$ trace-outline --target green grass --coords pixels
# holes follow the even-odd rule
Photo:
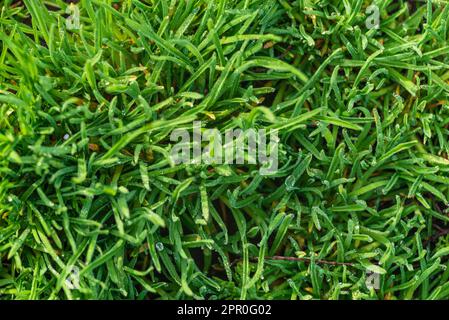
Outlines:
[[[367,29],[365,9],[373,3],[361,0],[80,0],[81,30],[66,30],[66,3],[60,0],[0,1],[0,299],[449,299],[448,236],[449,154],[449,2],[373,0],[380,9],[380,29]],[[193,121],[201,121],[208,128],[263,128],[279,130],[279,171],[269,176],[260,176],[257,165],[174,165],[169,158],[171,132],[178,127],[192,129]],[[367,270],[381,273],[379,290],[366,287]],[[79,269],[79,289],[71,290],[65,282],[75,267]]]

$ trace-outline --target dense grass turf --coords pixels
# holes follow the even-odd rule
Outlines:
[[[0,298],[4,299],[180,299],[449,299],[448,235],[449,159],[449,83],[449,4],[445,1],[373,1],[380,10],[380,28],[367,28],[365,9],[373,3],[361,0],[105,0],[79,1],[81,29],[67,30],[66,4],[60,0],[0,0]],[[260,176],[257,165],[175,165],[169,160],[170,134],[174,128],[192,128],[194,120],[201,120],[205,128],[258,128],[279,129],[279,170],[270,176]],[[381,275],[379,289],[368,288],[365,282],[371,270]]]

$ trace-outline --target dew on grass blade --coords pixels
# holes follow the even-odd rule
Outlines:
[[[159,242],[158,241],[155,245],[155,246],[158,251],[162,251],[164,250],[164,246],[163,243]]]

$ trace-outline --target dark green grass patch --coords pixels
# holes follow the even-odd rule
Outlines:
[[[2,0],[0,10],[0,299],[445,299],[449,298],[448,266],[449,129],[449,4],[445,1],[414,1],[312,0],[170,0],[79,0],[80,28],[69,28],[65,1]],[[279,171],[267,176],[260,175],[258,165],[177,165],[170,161],[170,133],[177,128],[192,130],[194,121],[201,121],[205,129],[279,129]],[[379,28],[367,28],[365,9],[374,3],[379,9]],[[371,271],[379,275],[379,288],[368,288],[366,281]]]

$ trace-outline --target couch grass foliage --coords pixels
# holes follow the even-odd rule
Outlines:
[[[449,298],[448,235],[449,159],[449,57],[449,5],[447,1],[335,0],[79,0],[81,29],[67,30],[66,1],[2,0],[0,10],[0,299],[445,299]],[[277,129],[279,133],[279,170],[270,176],[260,176],[258,165],[174,165],[170,160],[170,133],[177,128],[192,130],[193,121],[201,121],[205,129]],[[365,9],[374,3],[379,9],[380,28],[367,28]],[[365,283],[370,271],[380,274],[379,289],[368,288]],[[80,283],[73,289],[67,281],[77,269]]]

